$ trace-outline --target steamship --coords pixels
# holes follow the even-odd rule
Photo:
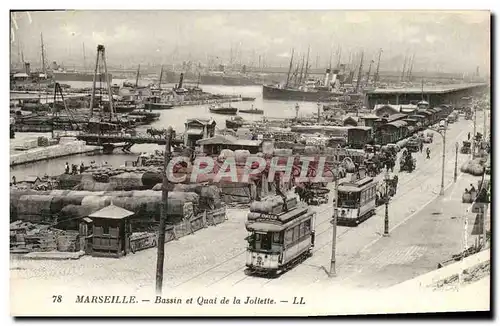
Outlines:
[[[324,81],[322,82],[318,80],[309,79],[304,83],[298,87],[293,87],[278,85],[263,85],[263,98],[273,100],[297,101],[314,102],[335,100],[333,99],[344,95],[344,93],[338,90],[338,88],[340,81],[337,77],[340,70],[333,70],[327,69],[326,72]]]

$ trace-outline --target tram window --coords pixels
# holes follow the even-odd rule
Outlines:
[[[280,241],[280,232],[273,232],[273,243],[278,243],[279,245]]]
[[[267,234],[262,235],[261,248],[265,250],[270,250],[271,248],[271,236],[268,232]]]
[[[294,235],[293,239],[295,242],[298,238],[299,240],[299,225],[298,225],[294,227]]]
[[[310,233],[311,225],[311,220],[308,220],[304,222],[304,224],[305,234],[309,234]]]
[[[301,223],[299,227],[299,237],[302,238],[305,234],[305,223]]]
[[[293,229],[288,229],[285,234],[285,245],[289,245],[293,240]]]

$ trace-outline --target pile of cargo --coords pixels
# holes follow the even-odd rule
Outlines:
[[[64,174],[59,176],[58,179],[61,189],[75,189],[76,186],[78,190],[94,191],[130,190],[138,190],[151,189],[157,184],[162,182],[162,175],[160,167],[127,167],[115,169],[114,168],[100,168],[90,169],[79,175],[74,175]]]
[[[25,140],[22,144],[18,145],[15,146],[15,150],[20,151],[24,151],[36,148],[38,147],[38,140],[36,139],[28,139],[30,140]]]
[[[159,220],[161,214],[162,198],[162,191],[103,191],[99,192],[83,191],[55,190],[51,191],[11,191],[10,202],[10,215],[12,220],[18,220],[42,223],[56,223],[67,228],[75,228],[79,223],[78,219],[89,215],[111,204],[124,208],[135,213],[132,219],[132,223],[151,223]],[[178,185],[175,191],[168,192],[168,200],[167,213],[169,221],[173,223],[190,215],[221,208],[222,204],[220,190],[215,186],[202,186],[188,187],[188,185]]]
[[[42,252],[55,251],[55,250],[63,252],[74,252],[80,250],[79,235],[77,231],[65,231],[51,228],[46,225],[39,225],[28,222],[20,221],[16,221],[10,224],[10,249],[12,253]]]
[[[461,166],[460,170],[461,172],[470,174],[474,176],[479,176],[483,175],[485,171],[485,167],[486,159],[482,158],[476,158],[468,161]]]
[[[273,195],[265,198],[261,201],[254,201],[250,206],[250,211],[248,215],[248,219],[257,218],[264,214],[277,215],[283,213],[285,207],[283,198],[281,196]],[[298,203],[297,199],[295,195],[290,193],[286,195],[286,207],[290,210],[296,207]]]

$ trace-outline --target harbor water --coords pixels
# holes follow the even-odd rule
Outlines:
[[[133,145],[130,154],[123,153],[120,149],[116,149],[114,154],[77,155],[11,167],[11,179],[14,175],[19,182],[29,176],[57,175],[64,172],[65,163],[81,165],[82,161],[86,166],[93,160],[99,165],[106,162],[114,166],[121,166],[127,161],[136,160],[138,155],[142,152],[150,152],[156,150],[163,150],[162,146],[151,144]],[[231,106],[241,109],[248,109],[252,107],[265,110],[263,115],[255,115],[242,113],[238,115],[247,120],[258,120],[263,117],[274,118],[290,118],[295,117],[295,102],[291,101],[263,100],[262,95],[262,86],[235,86],[201,85],[202,89],[207,92],[217,94],[239,95],[249,97],[255,97],[255,101],[241,102],[232,102]],[[212,114],[209,110],[209,105],[199,105],[197,106],[188,106],[174,107],[173,109],[160,111],[160,118],[150,126],[155,128],[160,129],[170,126],[179,133],[184,132],[184,125],[187,119],[194,118],[212,118],[217,122],[216,129],[225,129],[225,121],[231,116]],[[300,107],[299,116],[312,114],[317,112],[317,104],[310,102],[298,102]],[[50,137],[50,133],[24,133],[18,132],[15,139],[30,138],[37,136],[43,136]],[[91,87],[92,83],[82,82],[69,83],[73,87]],[[149,126],[141,126],[138,131],[143,133]],[[161,85],[168,88],[174,85]],[[121,82],[114,79],[113,83]],[[143,80],[141,84],[148,84]]]

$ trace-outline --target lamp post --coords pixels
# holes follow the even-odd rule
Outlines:
[[[339,173],[338,168],[334,172],[334,187],[335,199],[335,203],[333,207],[333,216],[332,223],[333,227],[332,234],[332,250],[330,266],[330,270],[328,276],[332,277],[336,276],[336,248],[337,228],[338,206],[338,183]]]
[[[389,219],[388,210],[389,198],[388,185],[390,180],[390,176],[388,171],[386,171],[384,175],[385,187],[385,211],[384,228],[384,232],[383,236],[386,237],[390,236],[389,235]]]
[[[454,176],[454,183],[456,183],[457,179],[457,169],[458,159],[458,155],[459,145],[457,141],[455,144],[456,154],[455,159]]]
[[[440,192],[439,195],[444,195],[444,177],[445,165],[446,135],[446,129],[447,131],[446,123],[443,119],[441,121],[438,128],[436,129],[432,129],[442,136],[443,140],[442,161],[441,182]]]

